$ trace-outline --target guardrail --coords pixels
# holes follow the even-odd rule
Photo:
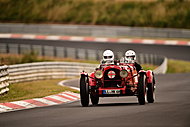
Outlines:
[[[69,78],[79,76],[80,72],[83,70],[89,72],[93,71],[94,68],[98,66],[95,64],[77,63],[73,62],[36,62],[36,63],[18,64],[14,65],[10,65],[9,67],[10,83],[21,82],[25,81],[29,81],[43,79],[62,78]]]
[[[63,35],[82,36],[95,36],[114,37],[120,37],[124,36],[139,37],[148,37],[167,38],[190,38],[190,30],[184,29],[164,28],[154,28],[140,27],[136,27],[116,26],[102,26],[82,25],[61,25],[55,24],[57,25],[43,24],[39,24],[41,25],[35,24],[10,24],[2,23],[4,24],[0,24],[0,33],[27,33],[50,34]]]
[[[156,74],[165,74],[167,70],[167,65],[168,59],[165,57],[163,60],[162,64],[154,70],[152,71]]]
[[[89,73],[93,71],[99,65],[95,64],[80,63],[72,62],[37,62],[35,63],[30,63],[22,64],[10,65],[9,67],[10,83],[11,83],[36,80],[43,79],[62,78],[71,78],[79,76],[80,72],[83,70],[84,70]],[[139,63],[143,64],[147,63],[157,65],[162,65],[153,71],[157,74],[162,74],[166,72],[167,66],[167,59],[164,57],[148,54],[140,54],[137,58],[139,59]]]
[[[33,51],[37,53],[40,56],[46,56],[63,58],[67,58],[91,60],[98,60],[98,61],[103,58],[102,57],[103,50],[86,49],[80,48],[76,48],[66,47],[58,46],[60,47],[55,46],[39,45],[27,44],[7,43],[0,43],[0,53],[3,53],[8,54],[6,53],[15,54],[23,54],[28,53]],[[140,54],[137,56],[139,61],[141,64],[148,63],[156,65],[160,65],[162,61],[162,56],[160,56],[152,54]],[[115,58],[117,59],[121,59],[119,58],[123,57],[125,52],[119,51],[121,52],[114,52],[115,54]]]
[[[9,81],[8,83],[9,78],[9,74],[7,70],[8,70],[8,66],[4,65],[5,66],[0,66],[0,95],[7,93],[9,90],[8,86],[9,88]]]

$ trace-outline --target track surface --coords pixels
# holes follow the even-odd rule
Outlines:
[[[141,105],[143,106],[138,105],[136,97],[105,98],[101,98],[99,106],[81,107],[80,102],[75,102],[68,104],[63,104],[49,107],[30,109],[20,111],[3,113],[0,114],[0,127],[86,127],[109,126],[116,127],[114,126],[123,127],[140,127],[147,126],[151,127],[156,126],[163,127],[167,126],[172,127],[190,127],[190,120],[189,122],[190,115],[190,100],[189,102],[190,94],[190,88],[189,81],[190,73],[186,74],[176,74],[156,75],[157,82],[156,97],[156,102],[152,104]],[[70,82],[69,81],[66,85],[78,86],[78,80]]]
[[[157,82],[156,97],[156,102],[153,104],[147,104],[142,106],[138,105],[136,97],[105,98],[101,98],[99,106],[81,107],[80,102],[76,102],[68,104],[63,104],[49,107],[30,109],[20,111],[3,113],[0,114],[0,127],[20,127],[24,126],[31,127],[75,127],[79,126],[84,127],[95,126],[120,126],[118,127],[126,126],[137,127],[150,126],[148,127],[156,126],[163,127],[161,126],[184,127],[190,127],[190,120],[189,122],[190,115],[190,100],[189,102],[190,94],[190,73],[186,74],[178,74],[156,75]],[[102,43],[80,42],[56,41],[48,41],[42,40],[38,41],[34,40],[14,40],[1,39],[1,43],[38,44],[47,45],[80,48],[103,50],[108,47],[115,51],[125,51],[128,49],[133,49],[137,51],[137,53],[150,53],[162,55],[166,56],[170,58],[186,60],[190,60],[189,54],[190,52],[190,46],[179,46],[153,45],[131,44]],[[78,86],[78,81],[72,81],[66,85]]]
[[[41,45],[55,46],[60,47],[69,47],[76,48],[89,49],[100,50],[104,50],[108,48],[113,50],[114,52],[116,51],[120,51],[124,52],[128,50],[128,49],[132,49],[136,51],[137,53],[150,54],[154,54],[161,55],[165,56],[169,58],[184,60],[189,60],[190,62],[190,58],[188,54],[190,54],[190,46],[169,45],[159,45],[139,44],[121,43],[97,43],[91,42],[73,41],[62,41],[44,40],[39,40],[21,39],[6,39],[0,38],[0,43],[7,43],[20,44]]]

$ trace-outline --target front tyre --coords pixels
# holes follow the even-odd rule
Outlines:
[[[90,94],[91,101],[93,105],[97,105],[99,101],[99,96],[94,92]]]
[[[148,83],[147,86],[148,90],[147,91],[147,99],[148,103],[154,103],[154,84],[152,83]]]
[[[140,72],[140,76],[137,90],[138,92],[138,101],[140,105],[144,105],[145,103],[145,99],[146,89],[146,85],[145,78],[146,80],[145,74],[141,73]]]
[[[81,103],[83,107],[87,107],[89,104],[89,90],[88,81],[88,77],[83,74],[82,73],[80,80],[80,95]]]

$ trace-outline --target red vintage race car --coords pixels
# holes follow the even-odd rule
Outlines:
[[[154,102],[154,95],[155,81],[153,72],[150,70],[146,70],[148,71],[141,70],[138,72],[133,64],[129,64],[109,65],[105,65],[103,64],[93,72],[89,75],[84,70],[81,74],[80,83],[80,92],[81,102],[82,106],[86,106],[85,107],[89,105],[89,96],[90,96],[92,104],[97,105],[99,101],[99,97],[105,97],[132,96],[137,96],[139,104],[143,106],[146,102],[145,101],[146,97],[149,104]]]

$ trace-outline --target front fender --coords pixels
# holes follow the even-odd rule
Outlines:
[[[147,79],[146,77],[147,83],[153,83],[153,72],[151,70],[147,70],[146,73]]]
[[[92,86],[96,86],[95,77],[95,75],[93,71],[90,75],[89,80],[89,85]]]

